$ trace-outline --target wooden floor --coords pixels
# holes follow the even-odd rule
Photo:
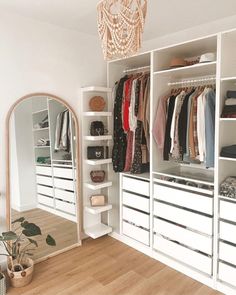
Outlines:
[[[36,260],[36,259],[50,255],[50,254],[68,247],[77,243],[77,225],[76,223],[61,217],[40,209],[34,209],[28,211],[22,212],[18,212],[12,209],[12,220],[16,219],[23,216],[30,222],[34,222],[40,227],[42,232],[42,236],[33,237],[38,243],[38,247],[34,255],[33,259]],[[45,241],[47,234],[52,235],[55,240],[57,245],[52,247],[47,245]]]
[[[114,295],[214,295],[221,294],[201,284],[141,253],[109,237],[105,237],[95,240],[86,240],[81,247],[66,252],[36,265],[34,279],[30,285],[23,288],[17,289],[10,288],[7,294],[12,295]]]

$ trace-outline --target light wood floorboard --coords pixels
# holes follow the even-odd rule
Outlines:
[[[83,242],[83,246],[74,249],[42,262],[36,265],[35,270],[34,278],[31,284],[23,288],[15,289],[10,287],[7,294],[12,295],[104,295],[217,295],[221,294],[182,274],[137,251],[118,241],[110,237],[105,237],[95,240],[89,239]]]

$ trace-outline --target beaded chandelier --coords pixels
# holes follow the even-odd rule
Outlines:
[[[147,9],[147,0],[103,0],[98,3],[97,9],[98,11],[98,30],[100,38],[102,42],[103,53],[105,59],[110,60],[116,58],[120,58],[129,56],[136,53],[140,49],[141,45],[141,40],[142,34],[144,30],[144,26]]]

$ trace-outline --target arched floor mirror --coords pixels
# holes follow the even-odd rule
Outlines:
[[[7,227],[12,230],[15,225],[11,221],[23,217],[30,222],[36,223],[42,229],[42,235],[37,238],[38,247],[34,253],[33,260],[38,262],[73,248],[81,244],[81,226],[82,214],[81,209],[79,161],[79,129],[78,120],[74,111],[65,100],[50,94],[44,93],[35,93],[20,98],[11,108],[8,113],[6,121],[6,149],[7,153],[6,158],[6,165],[7,169],[6,178],[6,197]],[[45,238],[48,233],[56,240],[56,247],[48,247],[45,243]]]

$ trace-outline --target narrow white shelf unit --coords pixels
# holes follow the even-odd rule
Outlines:
[[[90,182],[88,183],[84,183],[84,186],[92,190],[97,190],[110,187],[111,185],[112,187],[112,182],[108,181],[107,182],[97,183]]]
[[[85,234],[86,234],[91,237],[91,238],[96,239],[100,237],[108,234],[112,232],[112,227],[106,225],[102,223],[98,224],[97,224],[88,228],[85,228],[84,230]]]
[[[112,135],[103,135],[101,136],[85,136],[84,139],[88,141],[99,141],[112,140]]]
[[[90,111],[92,112],[88,111],[90,112],[85,112],[82,114],[86,117],[110,117],[112,116],[112,112],[94,112]]]
[[[97,165],[101,165],[110,164],[112,163],[112,159],[110,157],[109,159],[95,160],[87,160],[89,159],[85,160],[85,162],[86,164],[95,166]]]
[[[107,204],[103,206],[94,207],[90,206],[85,206],[85,211],[92,214],[100,214],[100,213],[108,211],[112,209],[112,205],[111,204]]]

